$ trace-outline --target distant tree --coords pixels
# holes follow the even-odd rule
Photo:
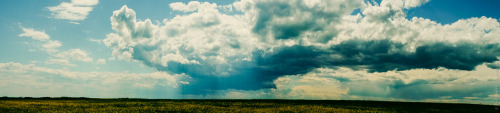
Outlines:
[[[64,96],[59,97],[62,99],[69,99],[71,97]]]

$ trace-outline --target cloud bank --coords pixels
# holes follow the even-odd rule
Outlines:
[[[79,72],[62,69],[54,69],[41,67],[31,64],[11,63],[0,63],[0,75],[3,79],[0,80],[0,89],[7,92],[2,92],[2,96],[20,97],[55,97],[59,96],[80,97],[111,98],[123,98],[127,97],[148,98],[163,98],[167,97],[172,98],[180,98],[181,96],[178,92],[178,87],[184,84],[189,84],[189,82],[183,80],[189,78],[189,76],[182,74],[169,74],[165,72],[141,73],[129,73],[97,72]]]
[[[294,75],[304,76],[324,68],[334,71],[348,70],[363,74],[364,79],[370,80],[370,74],[388,74],[395,78],[405,75],[390,73],[417,72],[436,74],[436,78],[412,81],[415,83],[403,82],[398,79],[385,78],[364,84],[355,85],[381,86],[382,89],[357,87],[350,88],[342,85],[345,81],[355,81],[350,78],[358,75],[352,75],[343,79],[328,79],[317,86],[305,85],[294,86],[286,95],[299,98],[324,97],[342,98],[350,94],[362,97],[369,93],[380,94],[377,98],[415,99],[422,100],[440,98],[450,94],[452,98],[463,98],[474,95],[486,98],[492,94],[485,89],[473,90],[475,88],[450,90],[433,85],[440,76],[438,70],[444,69],[446,73],[475,72],[478,66],[497,61],[500,54],[499,42],[500,24],[497,19],[485,17],[463,19],[451,24],[443,25],[428,19],[416,17],[406,19],[406,10],[417,7],[429,1],[427,0],[383,0],[380,4],[359,0],[294,0],[290,1],[276,0],[241,0],[228,6],[220,7],[213,3],[202,2],[174,3],[168,5],[174,10],[188,13],[184,15],[179,15],[160,24],[152,24],[148,18],[143,21],[136,19],[136,13],[126,6],[114,12],[110,19],[114,32],[107,35],[104,44],[113,50],[113,56],[121,59],[139,61],[160,71],[191,75],[194,81],[183,87],[183,94],[199,94],[210,95],[229,90],[243,91],[276,90],[289,86],[281,84],[283,77]],[[219,11],[231,7],[242,14],[228,14]],[[410,90],[423,91],[422,96],[403,93]],[[360,9],[360,13],[352,14],[355,9]],[[314,92],[312,96],[299,96]],[[391,80],[390,84],[385,84],[385,80]],[[480,92],[485,94],[474,94],[469,92]],[[336,92],[328,92],[332,87]],[[407,76],[418,76],[418,74],[411,74]],[[468,92],[455,94],[450,92]],[[365,88],[369,92],[361,92]],[[486,88],[492,87],[491,82]],[[428,85],[434,86],[427,90]],[[440,93],[435,91],[445,91]]]
[[[305,74],[282,76],[275,80],[276,88],[255,90],[221,90],[216,94],[203,97],[191,97],[194,98],[228,98],[251,99],[259,98],[284,99],[309,99],[362,100],[407,101],[444,102],[458,102],[490,104],[496,104],[495,99],[498,95],[494,92],[497,84],[497,70],[491,69],[484,65],[480,65],[475,71],[465,71],[441,68],[435,69],[419,69],[400,71],[390,71],[382,73],[370,73],[365,70],[353,70],[349,68],[342,67],[333,69],[331,68],[317,68]]]

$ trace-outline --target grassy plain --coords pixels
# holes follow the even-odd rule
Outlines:
[[[478,112],[482,113],[493,112],[499,113],[500,111],[494,108],[498,106],[486,105],[464,104],[425,103],[407,102],[362,101],[325,100],[167,100],[145,99],[100,99],[78,98],[4,98],[0,100],[0,112],[4,113],[15,112],[437,112],[442,113],[451,112],[455,113],[460,112]]]

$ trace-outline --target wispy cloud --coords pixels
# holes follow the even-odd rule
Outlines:
[[[23,33],[18,36],[25,37],[31,37],[32,39],[40,41],[44,43],[40,47],[40,48],[48,53],[51,57],[46,62],[46,64],[58,64],[68,66],[73,66],[71,67],[77,66],[69,61],[71,60],[69,59],[78,61],[89,62],[93,61],[93,60],[88,54],[86,51],[79,49],[72,49],[64,51],[60,51],[58,48],[62,46],[63,46],[61,41],[55,40],[51,40],[49,35],[42,31],[38,31],[31,28],[27,28],[21,27],[22,30],[23,28],[24,33]]]
[[[65,66],[75,67],[78,66],[72,63],[67,59],[49,59],[44,63],[49,64],[57,64]]]
[[[43,48],[49,53],[54,53],[58,51],[59,50],[55,49],[62,46],[62,43],[56,40],[51,40],[42,45]]]
[[[90,12],[92,11],[93,7],[94,6],[98,4],[98,0],[71,0],[71,3],[63,2],[57,6],[51,7],[46,7],[52,12],[52,16],[57,19],[61,19],[74,20],[74,21],[78,20],[82,20],[86,19]],[[78,24],[80,24],[76,22],[72,22],[70,23]]]
[[[91,62],[93,59],[89,57],[87,52],[80,49],[69,49],[71,50],[64,51],[59,53],[54,56],[57,57],[65,59],[72,59],[80,61],[89,62]]]
[[[92,42],[95,42],[100,44],[101,42],[102,44],[102,40],[90,38],[88,40]]]
[[[99,59],[95,62],[97,62],[97,64],[106,64],[106,59]]]

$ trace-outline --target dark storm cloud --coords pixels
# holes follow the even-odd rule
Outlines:
[[[200,82],[200,88],[217,89],[244,89],[246,90],[264,88],[274,88],[273,80],[284,75],[289,75],[304,74],[316,68],[323,67],[336,68],[334,67],[366,68],[370,72],[384,72],[394,70],[427,69],[434,69],[441,67],[450,69],[465,70],[469,71],[474,69],[478,65],[489,62],[498,61],[496,57],[500,52],[497,44],[479,45],[465,42],[456,44],[446,43],[430,43],[417,47],[415,52],[409,52],[405,50],[403,44],[386,40],[350,40],[328,48],[322,48],[311,46],[302,46],[298,45],[287,47],[274,48],[274,52],[267,53],[261,50],[254,51],[254,62],[249,62],[241,63],[242,67],[232,73],[227,77],[215,77],[206,74],[210,69],[204,70],[206,67],[187,66],[178,64],[174,65],[169,64],[168,70],[174,71],[178,73],[185,73],[205,80]],[[412,84],[408,84],[404,87],[410,87]],[[396,89],[402,85],[397,85]],[[197,87],[196,85],[190,87]]]
[[[481,45],[465,42],[454,44],[442,42],[430,43],[417,47],[415,52],[409,52],[404,49],[403,44],[384,40],[362,41],[364,40],[351,40],[342,43],[331,48],[336,54],[340,54],[344,58],[339,61],[332,61],[334,65],[367,65],[370,72],[384,72],[392,70],[406,70],[418,68],[433,69],[440,67],[444,67],[450,69],[466,70],[468,71],[473,70],[476,66],[486,62],[492,62],[498,60],[496,57],[500,52],[497,44],[493,44]]]
[[[276,52],[266,54],[265,52],[259,51],[254,52],[254,59],[257,66],[253,70],[263,74],[280,75],[286,75],[303,74],[317,67],[324,65],[324,63],[319,60],[318,61],[318,57],[325,54],[329,54],[327,52],[318,48],[310,46],[304,46],[294,45],[296,46],[278,48],[275,50]]]
[[[497,61],[497,57],[500,53],[498,44],[491,44],[481,45],[464,42],[455,44],[440,42],[425,44],[416,48],[415,52],[410,52],[406,51],[403,44],[386,40],[349,40],[325,49],[311,46],[302,46],[298,45],[289,47],[281,47],[278,51],[268,55],[264,55],[256,58],[257,70],[264,73],[272,73],[277,76],[282,75],[302,74],[308,72],[312,69],[320,67],[335,67],[337,66],[350,67],[354,69],[362,67],[367,68],[369,72],[385,72],[393,70],[406,70],[422,68],[425,69],[434,69],[441,67],[452,69],[465,70],[469,71],[474,69],[478,65],[489,62]]]
[[[487,97],[495,92],[493,90],[495,85],[494,81],[484,81],[482,86],[470,86],[470,84],[463,84],[445,85],[445,83],[438,83],[430,81],[424,80],[416,80],[410,83],[406,84],[400,80],[398,81],[394,81],[393,85],[390,86],[390,92],[388,97],[403,98],[410,99],[417,99],[417,100],[433,98],[439,98],[443,96],[451,96],[450,99],[461,99],[465,97],[473,95],[477,97]],[[442,87],[436,87],[440,85]]]
[[[183,64],[175,62],[168,62],[168,68],[155,63],[145,62],[145,53],[135,52],[133,56],[138,60],[149,66],[154,67],[161,71],[166,71],[176,73],[184,73],[193,77],[191,84],[182,88],[191,90],[182,90],[186,94],[205,94],[215,90],[235,89],[248,90],[255,90],[265,88],[275,88],[274,80],[279,77],[286,75],[295,75],[308,73],[316,68],[325,67],[331,68],[342,67],[348,67],[352,69],[368,69],[368,72],[385,72],[393,70],[428,69],[435,69],[439,67],[443,67],[449,69],[466,70],[467,71],[474,70],[477,65],[493,62],[499,60],[495,57],[500,54],[500,49],[498,44],[488,44],[482,45],[465,42],[455,44],[440,42],[424,44],[417,47],[414,52],[407,51],[404,44],[387,40],[349,40],[327,48],[323,48],[314,46],[306,46],[298,45],[273,48],[272,52],[265,50],[254,50],[252,61],[236,61],[232,62],[232,70],[227,72],[228,77],[219,75],[213,71],[220,67],[207,65],[191,64]],[[147,51],[148,47],[140,48],[137,47],[133,49],[142,49],[139,51]],[[192,58],[199,61],[203,64],[209,64],[200,59]],[[408,84],[404,87],[410,87],[412,84]],[[394,87],[397,88],[403,85],[399,85]],[[349,81],[348,79],[342,81]]]
[[[272,73],[267,73],[260,71],[254,67],[257,67],[254,62],[246,61],[233,62],[233,71],[227,71],[227,76],[218,75],[221,74],[213,71],[220,67],[215,66],[194,64],[183,64],[176,62],[167,62],[168,68],[155,63],[149,62],[144,57],[148,55],[141,55],[140,56],[138,52],[134,54],[134,59],[141,61],[146,65],[155,68],[160,71],[163,71],[175,73],[183,73],[189,75],[193,77],[190,82],[190,85],[186,85],[182,87],[182,94],[207,94],[218,93],[214,90],[238,89],[245,90],[256,90],[264,88],[275,88],[273,80],[279,77]],[[196,60],[204,61],[200,59],[196,59]],[[229,69],[226,67],[227,70]],[[207,63],[201,62],[207,64]]]

